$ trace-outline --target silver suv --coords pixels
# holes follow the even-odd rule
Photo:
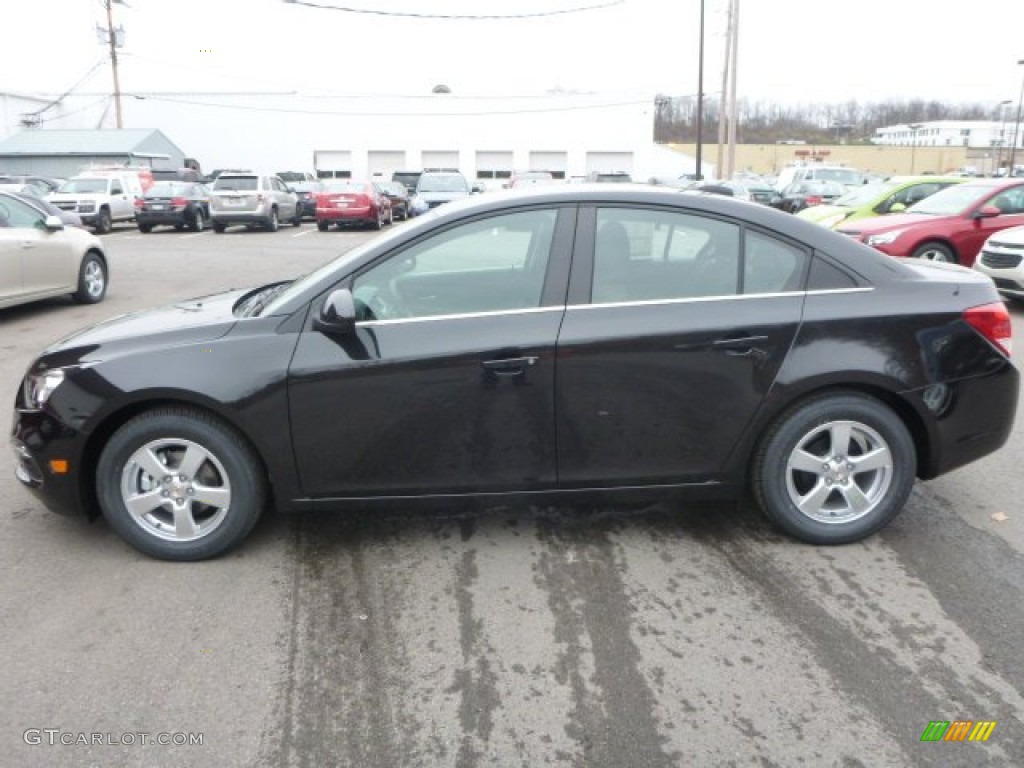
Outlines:
[[[301,214],[298,204],[298,196],[277,175],[242,172],[228,172],[218,176],[213,185],[211,193],[210,219],[215,233],[223,233],[228,225],[243,224],[251,227],[260,226],[270,231],[276,231],[281,221],[289,221],[296,227],[301,226]]]

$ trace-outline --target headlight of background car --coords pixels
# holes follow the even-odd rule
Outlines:
[[[65,375],[63,369],[54,369],[39,373],[28,373],[24,380],[24,398],[26,403],[30,408],[39,409],[45,404],[56,389],[64,381]]]
[[[895,230],[888,232],[869,236],[866,241],[867,245],[872,246],[889,244],[895,241],[903,232],[903,230]]]

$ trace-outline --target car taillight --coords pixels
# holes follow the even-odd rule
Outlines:
[[[134,197],[134,207],[138,209],[144,208],[145,203],[145,199],[138,197]]]
[[[823,200],[822,196],[809,196],[805,198],[806,206],[814,206],[822,204]]]
[[[964,320],[988,340],[1000,349],[1008,358],[1012,353],[1012,324],[1009,312],[1001,301],[967,309],[963,314]]]
[[[371,206],[371,201],[368,195],[361,194],[356,196],[356,204],[361,207],[364,206]]]
[[[188,199],[179,197],[174,197],[171,201],[172,206],[182,208],[188,206]]]

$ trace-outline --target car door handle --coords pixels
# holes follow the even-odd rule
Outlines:
[[[521,375],[525,372],[527,368],[536,364],[538,357],[534,356],[526,356],[528,357],[510,358],[482,361],[482,368],[499,376],[511,377]]]
[[[768,341],[769,337],[765,335],[741,335],[739,336],[729,337],[716,340],[712,344],[713,349],[724,352],[731,355],[742,356],[754,354],[758,345]]]

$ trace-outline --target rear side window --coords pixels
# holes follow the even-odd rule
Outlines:
[[[745,252],[743,276],[743,293],[747,294],[788,292],[800,290],[803,283],[803,278],[808,257],[804,250],[765,234],[748,230],[745,240]]]
[[[822,290],[839,290],[859,287],[856,280],[840,269],[818,256],[813,259],[808,280],[807,289],[811,291]]]

